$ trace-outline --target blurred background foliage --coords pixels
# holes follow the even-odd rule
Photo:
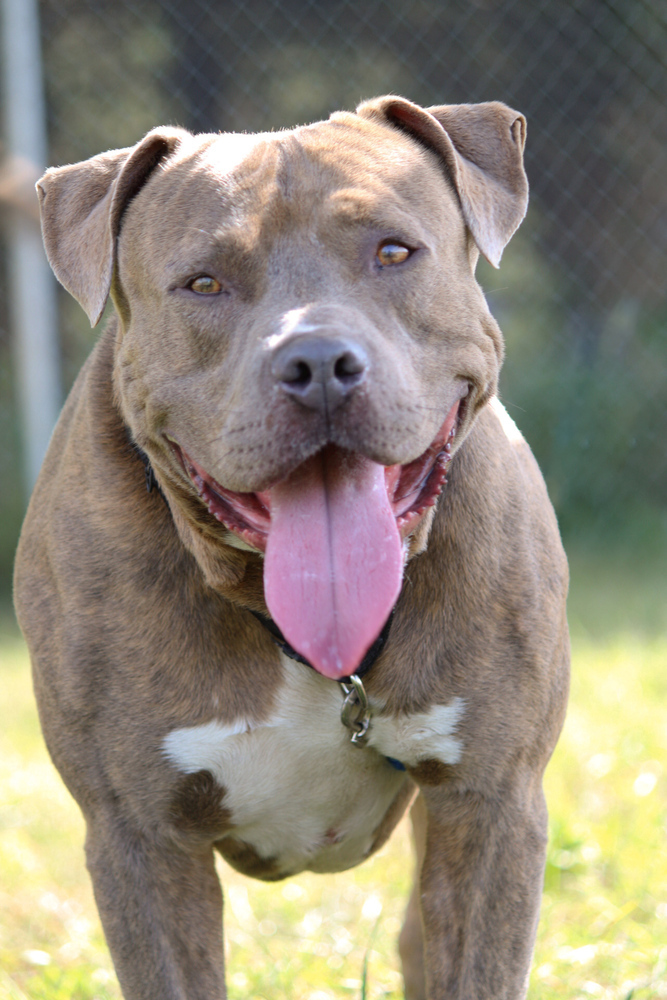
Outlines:
[[[51,164],[74,162],[108,148],[130,145],[156,124],[173,123],[195,130],[261,130],[305,123],[379,93],[398,92],[424,105],[499,99],[526,113],[529,124],[526,162],[532,189],[529,216],[507,251],[500,272],[480,264],[479,277],[507,338],[508,356],[501,381],[502,399],[537,453],[568,544],[651,559],[667,553],[667,183],[667,7],[647,0],[407,0],[399,5],[382,0],[140,0],[41,0],[40,8]],[[0,247],[0,588],[8,594],[12,558],[24,506],[20,473],[21,436],[13,392],[5,251]],[[95,339],[80,308],[61,289],[59,298],[63,387],[66,392]]]

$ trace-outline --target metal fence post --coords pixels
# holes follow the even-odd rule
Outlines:
[[[8,226],[8,265],[10,313],[15,349],[15,365],[17,392],[23,439],[23,465],[26,490],[31,490],[43,459],[57,416],[61,398],[59,364],[56,289],[54,280],[44,253],[36,214],[18,200]],[[46,164],[46,126],[42,79],[38,6],[36,0],[2,0],[2,23],[4,78],[4,116],[8,169],[21,179],[23,189],[39,177]]]

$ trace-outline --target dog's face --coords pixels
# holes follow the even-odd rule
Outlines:
[[[294,646],[330,677],[350,674],[379,631],[400,590],[404,557],[422,548],[449,458],[496,387],[503,342],[473,275],[479,248],[494,262],[525,211],[526,186],[522,167],[523,119],[500,104],[424,110],[397,98],[383,98],[325,122],[279,134],[201,136],[159,129],[134,148],[48,174],[41,183],[45,240],[56,273],[96,318],[111,287],[119,319],[114,380],[124,418],[156,470],[185,539],[207,569],[203,548],[235,546],[265,553],[264,586],[268,607]]]
[[[118,282],[128,303],[127,323],[119,350],[119,388],[132,428],[149,447],[166,450],[165,435],[172,438],[224,488],[242,492],[265,491],[329,443],[357,452],[384,466],[410,463],[430,447],[453,404],[466,395],[477,405],[495,386],[500,349],[499,338],[473,276],[465,226],[453,192],[432,154],[420,151],[410,139],[373,123],[351,121],[324,123],[280,136],[224,136],[193,142],[190,149],[154,175],[128,208],[119,243]]]

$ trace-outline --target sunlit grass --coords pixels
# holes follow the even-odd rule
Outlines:
[[[654,604],[656,628],[633,630],[631,620],[607,608],[607,630],[587,607],[583,590],[575,609],[573,687],[567,726],[547,774],[546,787],[551,816],[551,838],[543,907],[530,991],[531,998],[627,1000],[667,997],[667,637],[659,628],[664,592],[644,580],[644,608]],[[26,653],[18,637],[6,630],[0,648],[0,1000],[119,1000],[120,995],[101,933],[83,860],[83,825],[76,808],[45,754],[33,705]],[[355,871],[335,876],[307,876],[271,886],[247,880],[221,865],[226,891],[226,946],[230,997],[306,1000],[361,996],[365,958],[368,1000],[403,996],[395,943],[411,879],[412,859],[407,830],[403,825],[380,854]],[[599,580],[601,594],[589,595],[596,608],[619,582]],[[582,571],[580,587],[589,586]]]
[[[635,997],[667,996],[667,853],[665,849],[667,814],[667,712],[667,638],[643,642],[627,635],[607,644],[575,641],[574,672],[571,706],[564,733],[547,774],[546,787],[551,816],[551,838],[541,925],[533,978],[535,995],[544,998],[571,996],[627,997],[633,988]]]

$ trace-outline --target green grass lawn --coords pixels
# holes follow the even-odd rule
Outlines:
[[[531,998],[642,1000],[667,996],[667,582],[659,567],[639,570],[616,559],[574,559],[571,616],[573,635],[573,687],[568,721],[545,781],[551,816],[551,835],[542,914],[530,990]],[[25,647],[7,620],[0,643],[0,1000],[119,1000],[120,995],[100,928],[82,858],[83,824],[43,748],[33,703]],[[395,945],[411,877],[411,847],[403,824],[383,851],[357,870],[337,876],[305,876],[272,886],[250,881],[220,865],[226,892],[226,948],[230,997],[305,1000],[361,997],[363,966],[367,958],[367,998],[401,998],[402,987]]]

